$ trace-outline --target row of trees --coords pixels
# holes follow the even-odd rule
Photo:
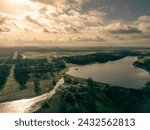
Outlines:
[[[7,76],[8,77],[10,72],[11,66],[5,64],[1,64],[3,65],[0,65],[0,89],[2,89],[7,80]]]
[[[64,60],[53,58],[55,59],[52,59],[50,63],[46,60],[48,59],[32,59],[28,60],[30,59],[21,60],[21,59],[16,61],[16,63],[14,71],[14,76],[16,80],[21,86],[25,87],[25,84],[29,81],[34,81],[32,82],[39,80],[43,80],[48,79],[52,77],[54,72],[58,72],[64,68],[66,67],[64,62],[62,61]]]
[[[30,59],[21,60],[23,59],[18,59],[16,62],[14,72],[14,77],[19,84],[20,84],[22,90],[23,89],[24,89],[27,82],[29,81],[30,77],[34,71],[34,69],[38,66],[42,66],[44,62],[45,63],[46,63],[46,59],[36,59],[28,60]]]

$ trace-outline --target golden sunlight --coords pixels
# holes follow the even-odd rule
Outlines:
[[[28,0],[6,0],[4,1],[0,1],[0,12],[2,12],[8,14],[12,14],[17,15],[22,14],[23,11],[28,9],[31,4],[32,3]]]
[[[27,4],[29,1],[30,0],[8,0],[8,1],[10,4],[21,5]]]

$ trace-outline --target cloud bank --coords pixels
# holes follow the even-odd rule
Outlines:
[[[86,5],[92,1],[88,0],[46,0],[29,0],[30,9],[24,9],[24,12],[18,16],[12,15],[8,13],[0,13],[0,41],[3,42],[7,38],[5,41],[9,42],[13,41],[15,42],[21,39],[21,41],[34,42],[40,41],[45,42],[47,41],[55,43],[59,42],[66,43],[71,43],[76,44],[77,42],[82,43],[97,44],[106,43],[115,43],[126,42],[124,43],[136,42],[134,43],[141,42],[148,43],[150,39],[150,15],[144,15],[137,17],[137,19],[131,21],[127,21],[118,19],[111,19],[107,17],[108,13],[101,10],[102,6],[97,6],[97,8],[88,8],[84,5]]]

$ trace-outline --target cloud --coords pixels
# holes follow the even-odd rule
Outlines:
[[[118,34],[122,35],[125,34],[129,35],[134,34],[140,34],[143,32],[139,29],[138,28],[138,27],[133,24],[119,23],[120,22],[116,23],[113,23],[106,26],[105,25],[105,29],[106,31],[111,33],[112,34]]]
[[[30,1],[37,2],[38,2],[46,4],[51,4],[55,1],[53,0],[32,0]]]
[[[105,40],[99,36],[96,36],[97,40],[101,42],[104,42]]]
[[[49,33],[51,32],[47,29],[45,28],[44,27],[43,32],[48,33]]]
[[[88,1],[89,0],[58,0],[60,1],[56,0],[30,0],[33,2],[38,2],[46,5],[50,5],[54,6],[59,9],[59,10],[61,13],[67,10],[73,9],[76,10],[80,10],[82,4]]]
[[[66,31],[69,33],[78,33],[79,32],[78,29],[72,26],[67,26],[69,27],[63,27],[65,28],[65,32]]]
[[[89,5],[91,8],[85,8],[90,0],[30,0],[31,6],[21,14],[18,16],[14,16],[11,14],[4,14],[0,13],[0,31],[4,38],[8,36],[8,40],[13,39],[20,39],[20,41],[28,41],[29,38],[32,41],[37,41],[32,39],[35,37],[38,39],[38,42],[42,41],[61,42],[66,42],[71,43],[71,41],[75,42],[86,43],[86,42],[91,43],[119,42],[123,42],[121,41],[127,42],[131,41],[136,42],[141,40],[146,41],[150,40],[150,16],[140,16],[137,20],[131,21],[127,21],[108,18],[108,14],[100,9],[94,7],[98,7],[98,5],[91,7],[94,5]],[[91,4],[96,2],[96,4],[98,0],[93,0]]]
[[[68,0],[62,0],[56,1],[58,0],[30,0],[33,2],[37,2],[45,5],[46,6],[52,6],[56,8],[58,12],[58,13],[62,13],[66,10],[70,9],[71,7],[70,6],[70,2],[69,4]]]
[[[90,38],[86,37],[87,38],[81,37],[79,37],[75,40],[79,41],[84,42],[98,42],[99,43],[107,41],[105,40],[99,36],[95,36],[97,37]]]
[[[89,25],[92,26],[96,26],[104,23],[104,19],[106,15],[106,13],[98,11],[99,10],[93,10],[86,12],[86,13],[83,17],[85,18],[84,23],[88,25],[89,27]]]
[[[10,32],[11,30],[9,28],[5,27],[0,27],[0,32]]]
[[[103,23],[103,19],[105,15],[105,13],[104,12],[100,12],[97,10],[93,10],[86,12],[82,13],[82,11],[71,8],[63,13],[61,13],[58,11],[62,9],[60,9],[56,8],[53,3],[57,1],[42,1],[34,0],[34,1],[42,3],[44,3],[44,5],[40,8],[39,8],[35,11],[38,12],[38,18],[31,16],[31,15],[25,18],[30,22],[39,25],[41,25],[48,30],[52,30],[52,32],[68,33],[72,33],[72,34],[76,33],[80,33],[83,32],[94,26],[98,26],[98,25]],[[82,0],[76,0],[75,2],[77,5],[81,5],[85,0],[81,1]],[[70,2],[69,4],[70,6],[71,2],[74,4],[74,1],[68,0],[63,0],[66,2]],[[44,33],[46,31],[45,29]],[[44,21],[46,22],[41,22]],[[60,6],[59,8],[61,8]]]
[[[143,15],[145,16],[140,16],[138,19],[139,22],[143,22],[147,23],[150,22],[150,16]]]
[[[138,28],[144,32],[146,33],[150,33],[150,16],[142,16],[138,18]]]
[[[38,20],[34,19],[30,16],[29,15],[25,17],[26,20],[30,22],[39,26],[43,26],[42,25],[39,21],[38,23]]]
[[[0,13],[0,32],[10,32],[11,30],[8,23],[6,23],[10,21],[10,17],[7,15]]]
[[[82,10],[81,8],[83,4],[89,1],[90,0],[63,0],[59,1],[53,0],[30,0],[35,3],[34,4],[38,3],[42,4],[39,6],[42,8],[38,8],[37,7],[36,12],[38,12],[38,18],[32,17],[31,15],[26,18],[26,20],[30,21],[30,22],[35,24],[45,26],[43,27],[47,30],[43,30],[42,28],[43,32],[47,32],[50,30],[52,30],[52,32],[67,33],[75,34],[78,33],[82,33],[88,30],[90,31],[91,28],[95,26],[95,27],[101,25],[99,24],[103,24],[103,20],[106,14],[106,13],[100,11],[96,9],[87,11],[88,12],[82,12]],[[46,20],[45,21],[43,24],[42,19]]]
[[[0,16],[0,25],[4,23],[5,21],[6,19],[7,21],[7,18],[1,15]]]
[[[137,34],[142,33],[142,31],[136,28],[129,26],[127,28],[123,28],[112,30],[109,31],[113,34]]]
[[[6,21],[7,23],[7,21],[12,19],[11,16],[10,16],[6,14],[0,13],[0,25],[4,24]]]

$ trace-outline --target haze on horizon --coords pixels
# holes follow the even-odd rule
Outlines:
[[[150,0],[0,0],[0,46],[29,46],[27,45],[36,46],[66,45],[70,46],[74,45],[91,46],[111,46],[115,45],[126,46],[150,46],[150,10],[149,6],[150,4]]]

